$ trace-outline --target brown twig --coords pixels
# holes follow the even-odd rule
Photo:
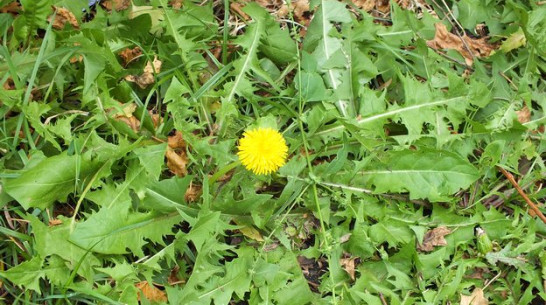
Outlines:
[[[385,298],[382,293],[379,293],[379,296],[382,304],[384,305],[388,305],[388,304]]]
[[[530,207],[541,220],[545,223],[546,223],[546,217],[540,210],[536,204],[532,202],[516,181],[513,175],[500,166],[496,166],[499,170],[510,182],[527,203]]]

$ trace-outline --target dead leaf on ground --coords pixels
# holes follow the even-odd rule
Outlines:
[[[121,51],[119,54],[123,62],[123,65],[126,66],[132,61],[142,55],[142,50],[137,46],[132,49],[128,48],[127,48]]]
[[[460,305],[487,305],[489,304],[488,299],[484,297],[483,289],[479,288],[475,288],[471,295],[470,296],[462,295],[461,293],[461,298]]]
[[[15,84],[12,78],[11,77],[7,77],[9,78],[4,82],[3,87],[6,90],[15,90]]]
[[[14,1],[0,8],[0,13],[9,13],[13,15],[17,15],[20,12],[21,8],[20,4],[16,1]]]
[[[199,197],[201,196],[202,192],[202,186],[198,185],[194,185],[193,183],[190,183],[190,185],[186,191],[185,194],[184,198],[187,203],[191,203],[196,202]]]
[[[518,119],[519,122],[523,124],[529,122],[531,117],[531,113],[528,107],[525,104],[521,110],[517,111],[516,111]]]
[[[168,145],[166,153],[167,165],[170,171],[174,174],[180,177],[187,175],[187,171],[186,167],[188,163],[188,158],[186,154],[186,144],[180,131],[176,131],[175,134],[168,137]]]
[[[153,285],[150,285],[147,281],[143,281],[136,284],[135,283],[135,287],[141,291],[141,294],[139,291],[138,296],[138,300],[140,301],[142,295],[147,299],[150,301],[161,302],[167,302],[168,299],[164,291],[163,291],[159,289]]]
[[[435,246],[446,246],[447,242],[444,237],[452,232],[445,226],[441,226],[434,229],[428,231],[425,235],[423,239],[423,243],[418,245],[417,249],[424,252],[429,252],[433,251]]]
[[[186,167],[188,163],[188,159],[186,155],[185,151],[178,153],[169,147],[168,147],[166,152],[167,164],[168,167],[171,172],[176,175],[180,177],[186,176],[187,175],[187,171]]]
[[[140,76],[134,75],[127,75],[124,79],[130,82],[135,82],[140,88],[144,89],[149,85],[155,83],[154,74],[158,74],[161,70],[162,62],[156,58],[158,57],[154,55],[153,64],[149,60],[144,68],[143,72]]]
[[[58,219],[49,219],[49,226],[51,227],[59,225],[63,223],[62,220]]]
[[[286,4],[282,4],[276,13],[278,17],[283,18],[287,18],[291,9],[294,17],[295,21],[303,24],[307,26],[309,24],[311,15],[309,12],[309,0],[297,0],[291,2],[291,7],[287,6]]]
[[[340,259],[340,264],[349,275],[352,281],[355,281],[355,260],[358,258],[356,257],[352,257],[348,258],[344,258]]]
[[[107,0],[101,2],[101,6],[107,10],[110,11],[113,9],[117,10],[115,11],[120,11],[126,9],[130,6],[131,2],[131,0]]]
[[[436,31],[434,39],[427,41],[427,45],[435,50],[444,49],[453,49],[459,52],[465,58],[465,63],[470,67],[473,63],[474,57],[485,57],[490,55],[495,48],[495,45],[489,44],[487,41],[487,37],[477,38],[470,38],[465,34],[460,37],[448,31],[446,26],[443,23],[439,22],[435,24]]]
[[[136,109],[136,104],[132,103],[128,103],[121,106],[123,111],[119,114],[119,110],[117,110],[113,108],[109,109],[109,113],[114,113],[113,118],[114,120],[122,122],[128,125],[134,132],[138,132],[140,129],[140,122],[133,114]]]
[[[69,10],[65,8],[61,7],[57,7],[53,6],[54,9],[56,13],[53,23],[52,27],[59,30],[65,29],[64,28],[67,23],[71,24],[73,28],[78,29],[79,29],[79,25],[77,20],[73,13]],[[51,22],[51,17],[49,19]]]
[[[180,9],[182,7],[183,1],[184,0],[171,0],[169,3],[172,7],[176,9]]]
[[[230,9],[234,11],[239,15],[246,21],[247,21],[251,18],[242,10],[243,6],[239,3],[235,2],[231,2],[233,3],[230,3]]]
[[[181,132],[177,130],[174,135],[168,137],[168,146],[173,149],[184,148],[186,147],[186,144],[184,140]]]

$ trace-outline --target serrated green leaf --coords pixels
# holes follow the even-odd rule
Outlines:
[[[173,213],[165,215],[158,215],[151,212],[147,213],[131,212],[128,204],[117,204],[109,208],[104,207],[84,221],[77,223],[74,230],[70,236],[70,241],[85,249],[89,249],[93,252],[105,254],[126,254],[128,249],[136,255],[140,257],[144,256],[142,248],[147,242],[146,240],[156,243],[162,243],[162,236],[173,234],[172,231],[174,225],[182,220],[178,213]]]
[[[468,187],[479,178],[479,173],[473,165],[459,156],[449,152],[443,151],[424,150],[412,151],[400,151],[388,152],[379,164],[374,164],[359,172],[354,179],[357,185],[361,184],[370,187],[375,187],[374,191],[378,193],[393,192],[409,192],[410,199],[427,199],[433,201],[439,201],[446,200],[447,196]]]
[[[15,266],[4,272],[0,270],[0,276],[6,278],[15,284],[40,293],[40,289],[39,282],[41,278],[44,278],[45,274],[42,268],[43,262],[43,258],[36,256],[31,259],[31,260],[23,262],[16,266]]]

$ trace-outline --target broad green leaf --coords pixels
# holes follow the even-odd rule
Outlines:
[[[192,176],[187,176],[183,178],[175,177],[151,183],[146,188],[146,194],[142,201],[144,206],[150,209],[162,211],[176,211],[177,208],[184,210],[186,203],[184,197],[187,189],[193,178]]]
[[[142,166],[144,167],[150,176],[157,180],[161,174],[164,163],[166,148],[167,150],[167,143],[163,143],[158,145],[150,145],[143,147],[135,149],[134,152],[138,157]]]
[[[448,200],[448,196],[468,187],[480,177],[477,170],[471,163],[457,155],[449,152],[422,149],[415,151],[408,150],[404,151],[394,151],[386,153],[381,162],[369,166],[356,174],[352,183],[363,186],[374,187],[374,193],[399,192],[409,192],[410,199],[427,199],[433,201]]]
[[[93,252],[105,254],[126,254],[128,249],[137,256],[141,257],[144,256],[142,249],[148,240],[152,242],[162,244],[162,236],[172,234],[173,226],[182,220],[178,213],[173,213],[165,215],[158,215],[152,212],[146,213],[134,212],[130,210],[129,204],[120,204],[114,205],[110,208],[104,207],[84,221],[77,223],[73,232],[70,236],[70,241],[85,249],[89,249]]]
[[[66,261],[71,269],[75,269],[80,261],[82,262],[77,271],[78,274],[83,276],[90,280],[94,277],[93,267],[101,265],[99,260],[92,254],[72,243],[68,240],[70,233],[69,219],[62,218],[63,223],[57,226],[49,227],[42,223],[39,219],[32,215],[27,216],[33,228],[33,233],[36,243],[36,250],[41,257],[47,257],[56,255]]]
[[[27,210],[31,207],[35,207],[43,209],[49,207],[53,202],[66,200],[66,196],[75,191],[75,188],[89,181],[90,177],[104,164],[95,160],[90,160],[79,155],[68,155],[66,152],[59,155],[47,158],[34,167],[27,171],[23,171],[19,177],[14,179],[7,179],[4,185],[6,192],[16,200]]]
[[[44,271],[42,270],[43,260],[40,256],[34,256],[31,260],[23,262],[18,265],[11,268],[6,271],[0,271],[0,276],[6,278],[18,286],[23,287],[27,289],[33,290],[40,293],[40,289],[39,282],[45,275]]]

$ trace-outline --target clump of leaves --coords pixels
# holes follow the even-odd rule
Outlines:
[[[544,125],[546,108],[544,6],[531,1],[367,1],[299,1],[282,5],[266,1],[234,3],[183,1],[76,1],[54,0],[24,1],[0,0],[1,135],[0,300],[7,303],[201,304],[260,303],[283,304],[409,304],[420,303],[503,304],[543,302],[546,258],[544,253],[546,226],[535,214],[543,213],[545,164]],[[246,129],[260,127],[279,129],[288,146],[288,162],[272,175],[256,175],[238,165],[236,144]],[[528,201],[539,203],[529,210]],[[516,177],[507,181],[508,171]]]

